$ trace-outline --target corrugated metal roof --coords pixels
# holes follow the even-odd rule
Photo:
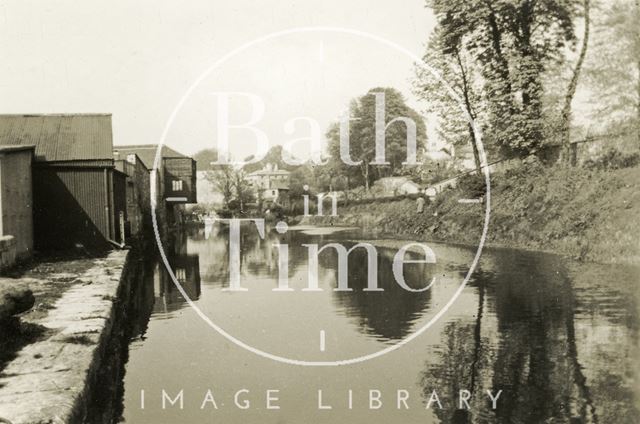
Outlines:
[[[92,160],[109,159],[113,158],[112,126],[110,114],[57,114],[53,115],[0,115],[0,145],[35,145],[35,160],[47,162],[57,161]]]
[[[7,153],[19,151],[30,150],[36,149],[34,145],[9,145],[11,146],[4,145],[0,145],[0,153]]]
[[[152,169],[154,164],[156,155],[158,150],[158,144],[148,144],[146,145],[128,145],[114,146],[114,152],[117,152],[120,158],[126,158],[126,154],[136,154],[148,169]],[[189,158],[188,156],[184,155],[165,145],[162,145],[162,158]]]

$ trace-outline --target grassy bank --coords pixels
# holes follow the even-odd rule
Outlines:
[[[488,245],[501,245],[554,252],[578,259],[599,262],[640,263],[640,167],[611,170],[590,170],[582,168],[546,167],[533,163],[505,173],[492,175],[490,224],[487,239]],[[460,204],[457,199],[471,197],[468,189],[459,187],[444,192],[427,204],[424,213],[417,215],[415,200],[403,199],[390,202],[371,202],[340,207],[338,218],[312,217],[310,223],[324,225],[357,225],[374,234],[403,238],[474,244],[478,243],[484,218],[484,204]]]

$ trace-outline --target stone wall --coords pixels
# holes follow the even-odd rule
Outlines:
[[[121,304],[127,299],[131,284],[135,277],[135,267],[126,251],[114,251],[78,277],[77,283],[55,302],[54,309],[38,324],[46,328],[49,337],[28,345],[18,352],[15,358],[5,367],[0,375],[0,417],[14,424],[41,423],[78,423],[85,422],[93,401],[92,393],[95,387],[100,385],[99,373],[121,320]]]

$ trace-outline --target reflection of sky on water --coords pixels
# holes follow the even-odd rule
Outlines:
[[[150,323],[139,325],[145,338],[133,341],[125,382],[125,418],[130,422],[201,422],[214,419],[224,422],[338,422],[348,417],[350,422],[570,422],[638,422],[637,356],[638,322],[637,268],[570,263],[555,256],[504,249],[492,249],[484,253],[479,268],[450,310],[427,332],[397,351],[366,363],[339,368],[303,368],[275,363],[240,349],[213,331],[189,309],[170,283],[157,286],[161,269],[155,270],[154,305]],[[409,293],[396,286],[389,268],[394,249],[379,248],[379,285],[386,290],[381,293],[366,293],[366,256],[354,250],[348,281],[354,292],[336,292],[336,255],[321,255],[319,277],[322,293],[304,293],[299,290],[306,286],[306,251],[298,247],[302,243],[326,243],[340,238],[353,239],[353,233],[312,236],[296,233],[281,235],[269,231],[264,241],[248,232],[242,238],[242,282],[250,291],[239,295],[221,291],[228,279],[227,240],[224,229],[213,229],[208,239],[201,230],[179,240],[182,246],[173,250],[176,264],[199,269],[188,273],[198,306],[211,318],[240,339],[271,352],[313,360],[349,357],[378,350],[406,336],[432,315],[450,297],[467,270],[473,249],[433,244],[439,264],[406,266],[407,283],[420,285],[428,274],[438,275],[438,284],[426,294]],[[214,411],[198,409],[207,388],[219,391],[221,400],[232,404],[230,389],[251,388],[256,407],[244,412],[230,406]],[[192,396],[182,412],[161,410],[157,392],[144,411],[139,410],[138,390],[173,389],[180,387]],[[277,284],[277,252],[273,243],[290,244],[290,285],[297,290],[291,293],[272,293]],[[387,392],[388,405],[380,411],[369,411],[363,398],[370,388]],[[281,411],[265,413],[260,390],[280,388]],[[410,411],[397,410],[392,395],[398,388],[411,391]],[[456,395],[460,389],[472,391],[471,412],[455,411]],[[424,411],[424,403],[434,389],[438,391],[445,409]],[[328,402],[335,404],[333,411],[317,411],[316,388],[324,388]],[[485,390],[504,390],[497,411],[492,411]],[[353,389],[358,406],[349,412],[344,401],[347,389]],[[321,329],[327,332],[327,352],[318,351],[318,334]]]

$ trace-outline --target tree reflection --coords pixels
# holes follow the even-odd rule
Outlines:
[[[442,409],[434,409],[435,415],[444,422],[457,423],[464,423],[471,422],[472,414],[465,409],[460,409],[458,404],[460,391],[465,389],[471,393],[469,404],[472,411],[476,411],[486,409],[486,397],[482,394],[491,389],[483,378],[483,370],[487,369],[490,364],[489,340],[482,337],[482,323],[485,307],[485,279],[481,278],[482,271],[477,270],[468,286],[477,290],[478,305],[474,320],[465,321],[461,320],[449,322],[445,327],[442,333],[443,344],[434,352],[439,359],[435,363],[427,365],[427,369],[421,376],[424,398],[428,400],[434,390],[438,392],[438,396],[445,401]]]
[[[548,255],[522,255],[517,252],[505,252],[495,257],[494,271],[476,271],[468,287],[476,292],[478,308],[473,320],[461,319],[448,323],[442,335],[442,347],[436,352],[438,360],[429,363],[421,378],[425,399],[435,389],[446,394],[448,399],[458,399],[458,390],[469,390],[473,394],[470,411],[459,410],[457,405],[450,404],[434,412],[444,422],[520,422],[527,423],[550,422],[598,422],[598,417],[587,382],[578,359],[574,325],[574,298],[566,271],[558,259]],[[483,336],[483,320],[486,308],[494,314],[497,339]],[[492,410],[486,394],[486,389],[496,393],[502,389],[502,394],[496,410]]]
[[[349,286],[354,290],[350,292],[334,292],[334,298],[344,314],[357,319],[358,326],[362,331],[385,340],[396,340],[401,339],[408,335],[413,324],[429,306],[431,297],[430,290],[420,293],[410,292],[402,288],[396,283],[392,270],[393,256],[396,252],[389,249],[378,249],[378,286],[385,290],[380,292],[367,292],[363,290],[367,287],[367,256],[364,249],[355,249],[350,255],[349,259],[348,278]],[[409,286],[417,289],[426,286],[433,276],[428,264],[405,264],[404,271],[405,280]],[[323,252],[320,256],[320,263],[322,267],[332,270],[334,274],[334,280],[337,281],[337,255]],[[406,258],[416,260],[425,258],[408,251]],[[344,244],[346,248],[351,248],[354,244]]]

